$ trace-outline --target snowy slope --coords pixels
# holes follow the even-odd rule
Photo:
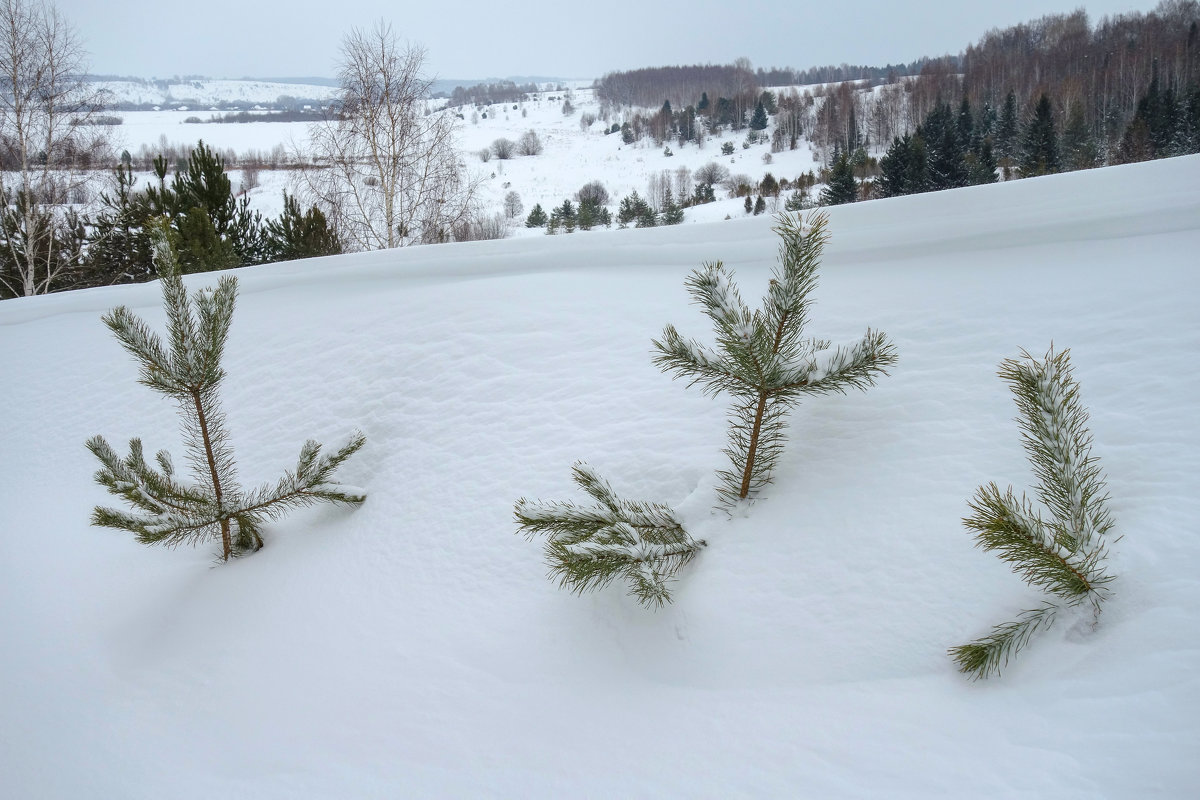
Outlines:
[[[161,325],[157,285],[117,287],[0,303],[0,406],[5,457],[0,471],[0,768],[6,797],[411,797],[1186,797],[1196,790],[1200,739],[1200,548],[1196,545],[1200,323],[1200,156],[835,208],[811,332],[844,341],[878,326],[896,340],[901,358],[892,376],[865,394],[814,399],[792,413],[791,441],[768,497],[733,519],[713,512],[713,472],[722,462],[724,404],[669,380],[650,364],[649,343],[667,321],[705,340],[709,332],[681,283],[701,261],[722,259],[735,269],[745,298],[761,295],[777,246],[766,219],[417,248],[242,269],[224,399],[244,481],[272,481],[310,436],[330,442],[361,426],[369,440],[341,476],[371,493],[361,510],[316,509],[272,525],[262,553],[214,568],[211,549],[162,551],[86,524],[92,505],[109,503],[82,442],[98,432],[117,442],[135,435],[181,456],[172,408],[136,382],[136,368],[99,322],[101,312],[122,302]],[[997,363],[1024,347],[1039,354],[1051,343],[1070,348],[1117,517],[1114,596],[1096,630],[1067,621],[1037,640],[998,680],[968,683],[944,654],[1038,598],[994,557],[976,550],[959,522],[974,487],[989,479],[1023,488],[1032,480]],[[539,546],[514,535],[512,504],[519,497],[579,500],[568,473],[574,459],[588,459],[624,494],[672,503],[709,547],[680,577],[672,607],[649,614],[616,587],[581,598],[546,581]]]
[[[205,108],[219,103],[260,104],[274,104],[281,96],[315,99],[332,99],[337,93],[336,87],[325,85],[253,80],[205,79],[193,80],[168,79],[164,80],[107,80],[94,82],[95,88],[106,93],[110,104],[149,104],[165,106],[188,104]]]

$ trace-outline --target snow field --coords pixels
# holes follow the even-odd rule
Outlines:
[[[1200,156],[835,208],[809,332],[842,343],[878,327],[897,343],[900,363],[869,392],[811,399],[790,413],[789,444],[767,497],[731,518],[713,511],[726,404],[670,380],[650,364],[649,343],[668,321],[706,343],[712,334],[682,282],[702,261],[725,260],[752,306],[764,291],[778,244],[768,219],[416,248],[239,269],[240,295],[225,363],[224,407],[244,482],[268,481],[289,465],[308,436],[332,445],[358,426],[368,442],[338,473],[370,494],[361,509],[314,508],[269,526],[261,553],[213,568],[212,549],[161,551],[86,524],[92,505],[109,503],[82,442],[101,432],[116,446],[133,436],[182,456],[173,408],[136,382],[136,368],[98,319],[122,302],[161,327],[158,285],[107,288],[0,303],[0,419],[4,419],[0,551],[0,718],[5,720],[0,771],[16,797],[756,796],[1184,797],[1197,780],[1199,560],[1194,538],[1200,439],[1194,417],[1200,379],[1187,366],[1199,350]],[[1112,496],[1114,595],[1096,628],[1064,618],[989,683],[968,683],[944,653],[1038,600],[995,556],[977,551],[959,521],[976,486],[990,480],[1025,491],[1032,480],[997,364],[1023,347],[1040,356],[1050,344],[1069,349]],[[624,496],[670,503],[708,547],[679,577],[671,607],[649,614],[617,587],[575,598],[545,580],[540,545],[513,535],[516,498],[584,500],[569,478],[576,459],[588,460]]]

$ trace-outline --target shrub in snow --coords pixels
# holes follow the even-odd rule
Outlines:
[[[666,582],[707,544],[690,537],[672,510],[667,505],[622,500],[616,496],[611,486],[587,464],[580,462],[573,466],[574,482],[597,502],[597,506],[583,507],[570,502],[538,502],[520,499],[514,508],[519,531],[530,538],[540,534],[548,535],[545,551],[551,576],[558,578],[560,586],[577,593],[606,586],[618,577],[629,581],[629,592],[647,607],[660,607],[671,599]]]
[[[1068,350],[1055,354],[1053,346],[1041,362],[1023,351],[1021,359],[1006,359],[998,372],[1014,392],[1025,449],[1038,479],[1036,495],[1049,515],[1047,519],[1023,493],[1018,501],[1010,487],[1003,494],[994,482],[979,488],[969,505],[974,513],[963,522],[975,534],[977,547],[995,552],[1032,586],[1051,595],[1040,607],[1023,612],[1016,620],[996,626],[988,636],[949,651],[961,671],[977,679],[999,673],[1012,654],[1024,647],[1035,632],[1049,627],[1063,608],[1090,607],[1094,625],[1112,579],[1106,568],[1106,535],[1114,523],[1105,505],[1108,497],[1098,459],[1091,455],[1092,436],[1086,427],[1088,415],[1078,399],[1078,386],[1072,377]]]
[[[866,389],[897,360],[895,348],[884,333],[868,330],[860,342],[828,352],[832,344],[828,340],[802,338],[821,253],[828,238],[828,217],[814,212],[804,224],[799,215],[781,215],[774,230],[783,238],[779,250],[779,267],[774,271],[762,309],[753,312],[743,303],[729,271],[718,261],[694,272],[685,285],[713,323],[716,334],[716,349],[684,337],[671,325],[667,325],[660,340],[653,341],[657,366],[714,396],[727,391],[735,401],[730,413],[729,445],[724,452],[730,457],[730,468],[717,473],[722,480],[717,492],[725,506],[753,497],[770,481],[773,468],[783,449],[786,411],[806,395],[844,393],[851,387]]]
[[[101,435],[88,440],[87,447],[103,463],[94,478],[112,493],[125,499],[135,509],[132,513],[101,507],[94,509],[92,524],[132,531],[141,543],[173,546],[221,538],[223,560],[262,548],[261,524],[293,508],[324,501],[357,505],[366,500],[364,492],[330,481],[334,470],[365,443],[359,432],[333,454],[321,455],[321,445],[311,439],[302,447],[295,472],[287,472],[277,483],[246,492],[238,485],[233,455],[219,403],[218,388],[225,374],[220,364],[235,304],[236,278],[222,276],[216,290],[200,290],[189,300],[163,220],[154,231],[154,259],[161,281],[168,326],[169,347],[124,305],[103,316],[103,321],[141,366],[141,383],[176,400],[181,414],[192,482],[186,483],[177,478],[172,460],[166,450],[156,453],[157,469],[147,462],[140,439],[131,439],[129,455],[122,460]]]

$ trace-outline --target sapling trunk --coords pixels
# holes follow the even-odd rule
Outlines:
[[[739,499],[746,499],[749,494],[751,479],[754,472],[754,467],[760,433],[764,414],[768,398],[768,394],[764,391],[759,394],[755,417],[747,450],[746,465],[743,474],[739,495]]]

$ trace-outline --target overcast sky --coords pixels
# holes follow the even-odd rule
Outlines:
[[[985,0],[973,1],[837,0],[680,0],[670,3],[641,0],[602,0],[590,3],[508,3],[501,0],[451,0],[444,2],[357,0],[209,0],[203,3],[158,0],[152,4],[90,0],[60,0],[55,4],[83,37],[92,73],[154,77],[199,74],[215,78],[333,76],[342,34],[354,27],[368,27],[383,18],[401,37],[428,49],[427,69],[431,77],[462,79],[532,75],[590,79],[612,70],[676,64],[729,63],[743,55],[757,67],[786,66],[798,68],[845,63],[879,66],[960,51],[989,30],[1084,6],[1093,24],[1105,15],[1153,10],[1158,0]]]

